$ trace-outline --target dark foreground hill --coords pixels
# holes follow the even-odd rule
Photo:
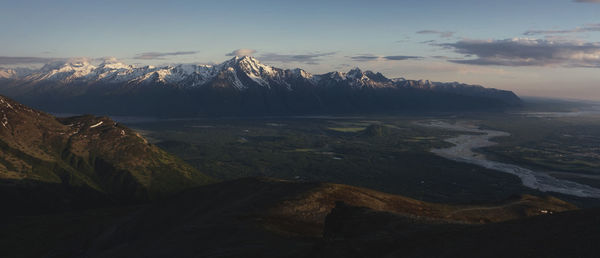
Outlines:
[[[23,72],[12,70],[3,72],[4,78],[0,77],[0,93],[16,99],[26,104],[49,112],[68,113],[89,113],[119,115],[168,116],[211,116],[226,115],[230,116],[285,115],[420,112],[437,111],[471,111],[496,110],[520,105],[521,101],[513,92],[454,82],[444,83],[421,80],[389,79],[379,73],[354,69],[346,73],[334,72],[314,76],[301,69],[281,69],[262,64],[257,59],[247,57],[235,57],[215,66],[199,65],[181,65],[158,67],[148,66],[136,67],[110,60],[96,66],[86,62],[68,62],[49,64],[38,70]]]
[[[136,132],[105,117],[83,116],[59,119],[45,113],[31,109],[0,95],[0,199],[3,207],[15,207],[15,210],[47,211],[78,207],[97,207],[98,203],[131,202],[145,201],[176,192],[186,188],[203,184],[211,181],[211,179],[185,163],[148,142]],[[4,213],[9,213],[14,209],[7,209]]]
[[[375,211],[364,207],[354,207],[340,203],[326,218],[324,238],[309,251],[307,256],[314,257],[597,257],[600,249],[597,244],[600,239],[600,208],[571,211],[555,214],[538,216],[497,223],[478,225],[436,224],[424,223],[392,213]]]
[[[361,188],[335,184],[285,181],[270,179],[249,178],[209,185],[187,190],[171,198],[142,206],[114,209],[90,210],[83,212],[40,216],[18,217],[0,222],[0,250],[10,257],[277,257],[380,257],[385,255],[400,256],[437,256],[445,254],[458,254],[462,257],[481,257],[483,250],[472,250],[474,242],[483,246],[497,244],[496,250],[507,244],[513,244],[501,253],[490,252],[483,256],[506,254],[517,255],[541,248],[549,250],[575,250],[574,255],[587,254],[593,246],[584,248],[591,241],[598,240],[598,212],[594,210],[563,213],[576,207],[557,199],[523,196],[495,204],[475,206],[448,205],[429,203]],[[522,243],[517,240],[528,238]]]

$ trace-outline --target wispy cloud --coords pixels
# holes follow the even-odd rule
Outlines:
[[[422,59],[422,57],[416,56],[412,56],[399,55],[395,56],[384,56],[383,59],[393,61],[399,61],[415,59]]]
[[[270,61],[286,63],[294,62],[298,63],[313,64],[319,64],[322,57],[330,56],[336,53],[334,52],[329,52],[325,53],[321,53],[299,54],[287,54],[269,53],[265,53],[258,58],[263,61]]]
[[[600,32],[600,23],[598,24],[591,24],[571,29],[559,30],[529,30],[524,33],[524,35],[537,35],[544,34],[542,35],[551,34],[568,34],[573,33],[594,32]]]
[[[370,54],[366,54],[364,55],[350,56],[349,58],[354,61],[360,62],[377,61],[400,61],[418,59],[422,59],[422,57],[418,56],[394,55],[396,56],[379,56]]]
[[[373,55],[372,55],[359,55],[355,56],[351,56],[350,59],[352,59],[354,61],[364,62],[377,60],[381,57]]]
[[[257,51],[253,49],[248,49],[242,48],[244,49],[238,49],[231,52],[225,55],[228,56],[250,56],[256,53]]]
[[[600,3],[600,0],[574,0],[574,2],[583,3]]]
[[[429,30],[422,30],[415,33],[420,34],[433,34],[437,35],[442,38],[448,38],[452,37],[455,33],[456,32],[447,31]]]
[[[11,65],[32,64],[44,64],[48,63],[62,60],[66,60],[67,59],[62,58],[58,58],[36,57],[24,57],[4,56],[0,56],[0,65]]]
[[[177,52],[148,52],[137,54],[137,55],[133,57],[133,59],[152,60],[161,60],[167,58],[165,57],[173,56],[190,55],[195,54],[198,52],[196,51],[179,51]]]
[[[477,57],[475,59],[453,60],[448,60],[456,63],[480,65],[521,66],[543,66],[556,65],[568,67],[600,67],[600,43],[590,43],[575,41],[551,41],[544,39],[536,39],[514,38],[516,39],[492,40],[465,40],[454,43],[440,44],[442,46],[451,49],[460,54]]]

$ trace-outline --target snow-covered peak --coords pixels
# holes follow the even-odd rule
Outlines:
[[[222,71],[232,69],[235,71],[243,73],[256,83],[264,87],[270,88],[271,86],[270,82],[274,81],[289,86],[283,79],[284,74],[283,70],[279,69],[260,63],[260,61],[253,57],[249,56],[236,56],[231,59],[217,66],[215,68]]]
[[[88,75],[97,68],[94,65],[90,64],[89,60],[82,58],[72,59],[65,61],[59,61],[47,64],[40,69],[40,71],[29,76],[27,78],[34,81],[40,81],[45,80],[56,81],[69,82],[74,80]]]
[[[132,66],[125,64],[121,62],[117,59],[113,57],[111,57],[103,60],[101,64],[97,67],[99,68],[106,69],[111,69],[115,70],[122,69],[130,69],[133,67]]]
[[[346,72],[346,77],[352,79],[359,79],[364,76],[364,75],[361,69],[357,67],[352,69],[347,73]]]
[[[251,56],[234,56],[234,57],[224,62],[225,63],[233,63],[248,62],[255,63],[259,63],[261,62],[257,59]]]
[[[325,85],[347,85],[354,88],[358,88],[367,87],[372,88],[393,87],[392,81],[387,78],[380,73],[375,73],[371,71],[363,71],[359,68],[355,68],[345,73],[337,71],[315,76],[316,80],[320,82],[325,80]]]
[[[239,65],[244,71],[254,73],[252,74],[259,75],[268,75],[272,76],[277,72],[271,66],[265,65],[261,63],[256,59],[252,57],[246,56],[239,60]]]
[[[188,75],[196,72],[201,68],[206,67],[204,66],[199,66],[192,64],[178,64],[180,65],[176,65],[173,69],[179,71],[183,74],[188,74]]]
[[[433,84],[428,80],[420,80],[418,81],[419,85],[427,86],[431,86]]]
[[[313,79],[314,76],[311,74],[302,69],[297,68],[295,69],[290,70],[291,74],[292,74],[299,77],[306,79]]]
[[[241,69],[245,72],[251,72],[257,74],[265,73],[269,74],[273,74],[274,70],[272,66],[265,65],[255,58],[250,56],[235,56],[235,57],[221,64],[221,66],[237,68]]]
[[[17,75],[16,71],[12,69],[6,69],[0,68],[0,79],[11,79],[16,77]]]
[[[359,68],[358,67],[351,70],[347,73],[346,72],[346,77],[349,79],[366,81],[371,80],[377,82],[388,82],[391,81],[380,73],[375,73],[369,70],[365,71],[363,71]]]
[[[31,74],[37,71],[37,70],[32,69],[28,68],[0,68],[0,78],[3,79],[18,79]]]

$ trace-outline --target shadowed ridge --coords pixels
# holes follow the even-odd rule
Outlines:
[[[334,256],[353,257],[507,257],[515,256],[522,257],[597,257],[597,243],[600,239],[600,208],[568,211],[555,214],[529,217],[497,223],[477,225],[446,224],[420,221],[393,213],[377,211],[367,208],[353,206],[339,202],[327,217],[324,229],[324,240],[315,245],[312,250],[302,255],[313,257],[330,257]]]
[[[97,239],[87,254],[91,256],[121,256],[138,255],[156,257],[167,255],[176,256],[188,256],[192,254],[199,256],[287,256],[306,249],[314,240],[322,237],[325,218],[339,201],[371,208],[412,219],[416,223],[430,222],[432,221],[443,224],[476,224],[500,221],[540,214],[541,208],[558,212],[576,208],[559,200],[552,200],[536,197],[527,197],[492,207],[484,206],[454,206],[422,202],[409,198],[351,186],[325,183],[289,181],[265,178],[244,178],[186,190],[174,197],[155,204],[133,215],[106,232],[102,239]],[[446,216],[450,212],[480,208],[487,212]]]

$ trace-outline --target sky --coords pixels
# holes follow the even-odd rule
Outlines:
[[[263,63],[283,68],[302,68],[312,73],[323,73],[335,70],[346,71],[354,67],[381,72],[389,78],[426,79],[434,81],[456,81],[510,90],[520,95],[600,100],[600,0],[504,0],[500,1],[462,0],[353,1],[323,0],[269,1],[265,0],[243,1],[124,1],[54,1],[0,0],[0,67],[32,67],[57,59],[85,57],[97,60],[108,57],[115,57],[128,64],[155,65],[182,63],[212,64],[219,63],[236,55],[253,55]]]

